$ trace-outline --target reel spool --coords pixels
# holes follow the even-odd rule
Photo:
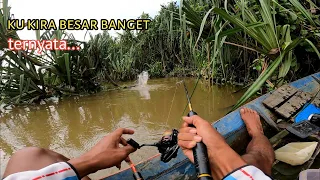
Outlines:
[[[174,129],[170,132],[171,131],[166,131],[163,135],[161,139],[157,144],[158,150],[160,152],[161,156],[161,161],[165,162],[169,162],[169,161],[177,156],[177,154],[179,147],[177,143],[178,143],[178,131],[175,129]]]
[[[155,146],[157,147],[159,152],[161,155],[160,160],[166,163],[177,156],[178,148],[179,150],[178,141],[178,130],[174,129],[171,131],[165,131],[163,135],[160,140],[160,141],[157,142],[152,144],[144,144],[140,145],[135,141],[132,139],[128,139],[127,142],[129,144],[134,147],[134,148],[139,149],[144,146]]]

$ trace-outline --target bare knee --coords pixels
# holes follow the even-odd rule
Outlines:
[[[11,167],[17,165],[27,165],[32,162],[39,159],[40,158],[48,156],[48,154],[47,150],[42,148],[36,147],[27,147],[20,150],[19,150],[12,155],[8,163],[7,167]]]
[[[271,168],[273,163],[274,163],[275,159],[275,154],[273,149],[272,146],[268,147],[261,146],[261,147],[253,149],[247,153],[252,154],[254,156],[255,156],[257,162]]]
[[[5,171],[4,176],[5,177],[11,174],[24,171],[32,170],[36,170],[40,169],[57,162],[64,162],[69,160],[69,159],[62,155],[51,150],[37,147],[27,147],[20,150],[19,150],[13,154],[8,163],[7,167]],[[91,180],[89,179],[91,178],[85,177],[81,180]],[[36,163],[33,162],[38,162]]]
[[[18,156],[18,157],[22,157],[25,156],[23,157],[37,156],[46,154],[46,150],[42,148],[36,147],[27,147],[25,148],[24,148],[20,150],[19,150],[12,155],[11,159],[12,159]]]
[[[29,170],[34,170],[35,166],[34,168],[33,166],[37,165],[31,162],[35,162],[38,158],[38,157],[42,156],[46,153],[45,149],[36,147],[27,147],[20,150],[19,150],[12,155],[8,163],[5,171],[4,176],[5,177],[11,174],[22,171]]]
[[[274,153],[272,154],[265,154],[261,152],[257,151],[253,152],[251,150],[251,152],[242,156],[243,159],[247,164],[252,165],[258,168],[266,174],[271,175],[272,163],[273,165],[274,159]]]

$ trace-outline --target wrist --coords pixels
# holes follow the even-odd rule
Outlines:
[[[219,151],[219,150],[215,153],[213,153],[209,154],[210,163],[211,167],[211,171],[213,171],[217,174],[219,178],[217,179],[221,179],[228,174],[238,168],[247,164],[238,154],[229,147],[228,149],[224,149],[223,151]]]
[[[99,170],[97,167],[97,164],[94,159],[96,158],[92,158],[86,155],[82,155],[82,156],[69,160],[68,163],[72,165],[75,169],[76,173],[81,177],[79,178],[83,178],[83,177],[95,172]]]

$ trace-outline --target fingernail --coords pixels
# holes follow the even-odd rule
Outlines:
[[[201,142],[202,138],[203,137],[196,135],[198,136],[194,136],[194,140],[197,142]]]
[[[197,133],[196,129],[192,128],[192,130],[191,128],[189,132],[195,134]]]

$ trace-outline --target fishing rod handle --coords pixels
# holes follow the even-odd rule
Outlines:
[[[140,172],[134,172],[133,175],[134,179],[137,180],[144,180]]]
[[[197,177],[198,180],[212,180],[211,170],[210,168],[208,155],[206,145],[202,142],[198,142],[194,148],[193,147],[194,164],[196,169]],[[188,114],[189,117],[195,115],[197,115],[197,113],[193,111],[190,111]],[[195,127],[194,125],[190,124],[189,127]]]

